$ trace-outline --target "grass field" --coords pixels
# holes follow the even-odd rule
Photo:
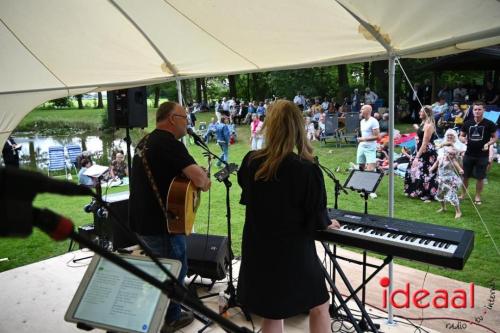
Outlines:
[[[395,178],[394,217],[473,230],[475,234],[475,244],[474,249],[463,271],[448,270],[437,267],[430,267],[430,272],[464,281],[472,281],[485,287],[492,280],[497,278],[500,267],[500,258],[493,245],[492,241],[480,219],[479,214],[488,228],[496,243],[500,245],[499,204],[500,165],[495,163],[488,177],[489,181],[483,193],[483,205],[477,207],[477,213],[469,200],[462,203],[463,217],[457,221],[452,211],[438,214],[434,212],[439,208],[438,202],[426,203],[405,197],[402,190],[403,182],[401,178]],[[69,242],[55,243],[36,229],[28,239],[1,239],[0,244],[0,257],[8,257],[10,261],[0,262],[0,272],[63,253],[67,250]],[[203,194],[200,208],[197,215],[195,227],[197,232],[224,235],[226,231],[225,189],[223,184],[214,181],[210,195],[210,217],[208,213],[209,193]],[[83,206],[89,202],[91,198],[79,197],[63,197],[56,195],[42,194],[35,199],[35,206],[46,207],[73,219],[76,225],[92,223],[92,215],[83,212]],[[340,168],[335,174],[343,184],[348,175],[349,162],[355,161],[355,146],[345,146],[337,148],[333,145],[321,146],[315,142],[315,151],[322,164],[335,171]],[[240,254],[241,236],[244,219],[244,207],[238,204],[241,191],[234,176],[232,178],[231,197],[233,249],[236,254]],[[95,124],[96,119],[101,119],[104,110],[83,110],[91,113],[83,116],[74,111],[70,113],[59,110],[36,110],[24,120],[29,121],[38,117],[49,119],[44,113],[49,112],[51,120],[58,121],[63,117],[65,121],[80,120]],[[241,125],[238,129],[238,142],[230,147],[229,154],[230,162],[240,163],[244,155],[249,149],[249,128]],[[386,215],[388,211],[388,177],[384,177],[377,192],[378,198],[369,200],[369,212],[373,214]],[[350,191],[349,195],[342,194],[339,199],[339,208],[363,213],[363,199],[356,193]],[[199,147],[190,144],[188,148],[200,165],[206,166],[207,162]],[[333,206],[333,182],[325,176],[325,183],[328,194],[329,206]],[[428,269],[426,264],[397,259],[397,263],[424,270]],[[155,110],[149,109],[149,131],[153,128]],[[212,113],[197,114],[198,121],[209,121]],[[216,144],[210,143],[210,148],[219,154],[220,150]],[[133,139],[139,137],[143,131],[134,130]],[[405,124],[396,126],[402,130],[409,127]],[[111,191],[119,191],[124,190],[115,188]],[[471,189],[476,185],[472,180]],[[215,166],[212,173],[217,171]]]

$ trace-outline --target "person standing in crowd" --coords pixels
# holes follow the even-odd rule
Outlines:
[[[467,145],[463,161],[464,177],[463,181],[465,189],[468,190],[469,178],[473,177],[476,178],[476,191],[474,201],[476,205],[482,205],[481,195],[484,185],[484,180],[486,176],[487,168],[489,161],[489,150],[491,145],[495,144],[497,139],[496,132],[496,125],[491,121],[484,118],[484,112],[485,110],[484,103],[480,101],[473,102],[473,112],[474,118],[470,121],[466,121],[460,131],[460,140]]]
[[[443,155],[438,157],[436,161],[429,171],[432,172],[437,169],[437,178],[438,188],[437,193],[434,198],[441,203],[441,208],[436,212],[444,212],[446,209],[446,202],[449,202],[455,209],[455,219],[461,218],[462,214],[460,208],[460,204],[458,196],[462,183],[460,175],[464,173],[458,161],[457,152],[453,146],[447,146]]]
[[[467,89],[464,87],[462,82],[457,82],[457,86],[453,91],[453,101],[456,102],[461,103],[459,104],[465,103],[465,98],[467,94]]]
[[[449,89],[448,84],[444,83],[443,87],[438,93],[438,98],[444,98],[447,104],[449,105],[453,102],[452,97],[452,91]]]
[[[418,118],[417,117],[419,110],[420,110],[423,97],[422,95],[422,91],[418,82],[417,81],[414,85],[413,89],[409,91],[407,100],[408,102],[410,115],[409,116],[410,120],[414,121]]]
[[[423,98],[422,103],[425,105],[430,105],[432,102],[432,87],[431,82],[429,79],[425,79],[424,82],[424,84],[422,90],[422,96]]]
[[[365,102],[366,105],[370,105],[372,107],[372,111],[378,98],[378,96],[375,92],[371,91],[369,87],[366,87],[364,96]]]
[[[192,181],[194,185],[206,192],[210,187],[211,183],[203,169],[199,167],[184,145],[179,139],[186,135],[187,129],[187,115],[182,106],[173,102],[166,102],[161,104],[156,113],[156,129],[142,139],[137,145],[133,161],[130,188],[129,212],[130,226],[153,252],[156,256],[179,260],[182,264],[179,281],[183,282],[187,271],[186,236],[182,234],[170,234],[167,229],[166,213],[164,209],[169,187],[172,181],[176,176],[183,175]],[[161,332],[173,332],[190,324],[194,318],[192,312],[182,312],[179,304],[171,302],[169,306]]]
[[[259,118],[260,117],[256,114],[252,114],[252,120],[250,125],[251,137],[250,142],[251,140],[251,150],[257,150],[262,149],[262,146],[264,138],[262,131],[263,123]]]
[[[352,112],[359,112],[361,108],[361,97],[359,93],[357,88],[355,88],[351,98],[352,104]]]
[[[488,81],[485,88],[484,93],[484,97],[483,99],[487,105],[500,105],[500,98],[499,94],[494,88],[494,86],[492,82]]]
[[[380,133],[379,128],[379,123],[375,118],[371,116],[372,108],[370,105],[363,105],[360,112],[360,127],[361,137],[356,138],[358,142],[357,155],[357,162],[360,170],[372,171],[375,170],[376,162],[376,151],[377,145],[376,141]]]
[[[244,158],[238,173],[238,182],[242,190],[240,203],[246,206],[237,297],[243,308],[262,317],[262,333],[283,332],[283,319],[304,313],[309,313],[309,333],[330,332],[329,297],[319,259],[316,252],[314,237],[315,230],[340,227],[337,221],[329,219],[326,207],[326,194],[322,172],[317,165],[313,163],[313,150],[306,137],[302,112],[293,102],[278,99],[270,108],[264,125],[266,146],[261,150],[249,152]]]
[[[418,141],[416,154],[412,158],[409,163],[405,176],[404,185],[404,189],[405,195],[415,198],[419,198],[426,202],[430,202],[432,198],[436,195],[437,189],[437,185],[435,175],[430,172],[430,168],[434,165],[437,157],[437,153],[433,143],[436,138],[434,120],[432,108],[427,105],[420,109],[419,115],[421,122],[420,126],[414,125],[417,130]]]
[[[328,112],[329,108],[329,102],[327,98],[328,97],[324,97],[323,101],[321,105],[322,108],[324,113]]]
[[[228,163],[228,153],[230,141],[230,132],[229,128],[227,124],[229,117],[222,117],[220,123],[217,124],[215,133],[218,145],[221,147],[222,153],[220,157],[224,162]],[[222,167],[222,163],[218,159],[217,164],[218,167]]]
[[[5,166],[10,166],[14,167],[19,168],[19,151],[21,150],[22,146],[22,145],[16,143],[13,137],[11,136],[10,135],[4,144],[2,151],[2,154]]]
[[[302,111],[305,109],[306,103],[305,98],[300,91],[298,91],[296,96],[294,97],[293,102],[294,103],[298,106],[301,111]]]

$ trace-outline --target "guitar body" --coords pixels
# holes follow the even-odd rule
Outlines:
[[[200,192],[189,179],[183,176],[176,176],[170,185],[166,200],[168,213],[169,216],[167,229],[168,228],[170,234],[183,234],[188,235],[191,233],[195,218],[196,212],[199,206],[200,200]]]

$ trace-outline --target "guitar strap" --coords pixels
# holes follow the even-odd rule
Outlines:
[[[169,223],[168,210],[167,212],[166,206],[163,202],[161,198],[155,181],[154,180],[152,173],[146,158],[147,144],[150,134],[147,134],[141,141],[136,149],[136,153],[138,153],[142,160],[146,174],[152,188],[152,189],[156,196],[159,204],[164,214],[168,234],[170,234]],[[143,143],[142,149],[138,147]]]

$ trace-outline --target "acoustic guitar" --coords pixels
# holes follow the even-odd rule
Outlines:
[[[179,175],[173,179],[168,190],[167,199],[168,227],[169,233],[174,234],[183,234],[188,235],[191,233],[195,218],[196,212],[200,203],[200,190],[187,178],[183,175]]]

